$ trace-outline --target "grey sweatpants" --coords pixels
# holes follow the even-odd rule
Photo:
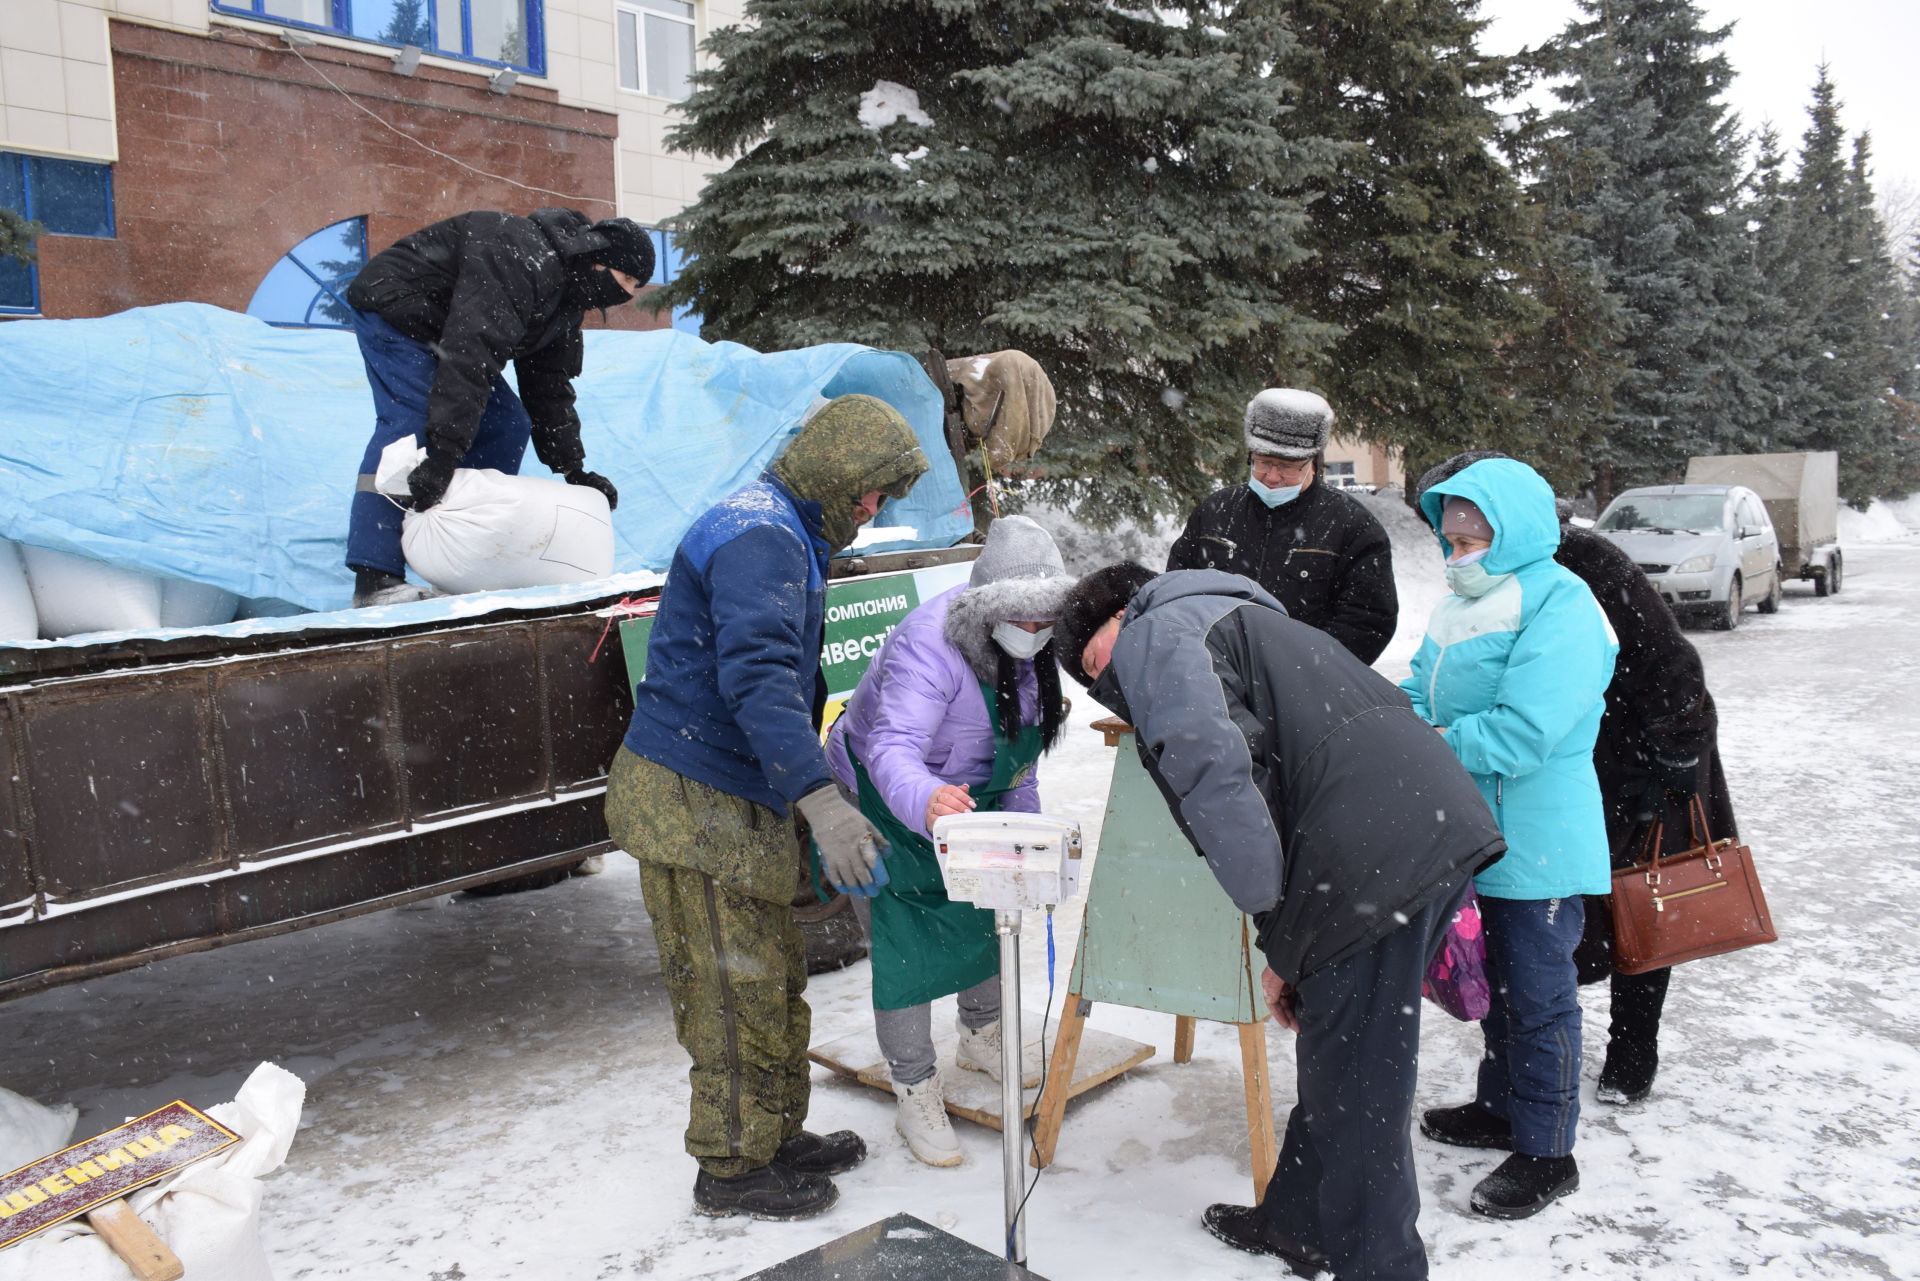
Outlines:
[[[917,1085],[935,1074],[937,1063],[931,1028],[931,1002],[897,1009],[874,1009],[876,1037],[896,1084]],[[1000,1021],[999,979],[996,975],[958,993],[959,1020],[966,1028],[977,1030]],[[871,900],[857,896],[851,899],[864,931],[871,940]]]

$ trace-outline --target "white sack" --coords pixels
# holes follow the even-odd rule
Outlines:
[[[234,620],[241,600],[237,595],[215,586],[176,578],[163,578],[159,622],[161,627],[201,627],[225,624]]]
[[[612,574],[614,554],[613,530],[606,497],[596,489],[544,478],[513,476],[491,469],[456,469],[443,500],[425,513],[408,512],[402,520],[402,551],[410,568],[432,586],[450,594],[589,581]],[[426,454],[410,437],[389,444],[376,471],[376,490],[389,495],[407,495],[406,477]]]
[[[0,1087],[0,1172],[10,1172],[67,1147],[79,1110],[72,1104],[47,1106]]]
[[[162,591],[162,581],[154,575],[114,567],[94,560],[36,546],[20,544],[43,639],[58,639],[81,633],[124,630],[150,630],[159,626]]]
[[[282,1165],[299,1122],[306,1087],[298,1077],[275,1065],[263,1063],[250,1075],[233,1101],[206,1109],[211,1117],[242,1135],[242,1142],[131,1195],[130,1206],[181,1259],[188,1281],[271,1281],[273,1276],[259,1230],[261,1177]],[[128,1269],[81,1218],[49,1229],[0,1252],[0,1281],[127,1281]]]
[[[38,616],[19,546],[11,541],[0,539],[0,641],[30,640],[39,637]]]

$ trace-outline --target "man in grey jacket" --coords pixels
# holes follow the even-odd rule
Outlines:
[[[1455,757],[1399,691],[1326,634],[1289,618],[1277,601],[1245,577],[1203,569],[1160,575],[1130,563],[1095,571],[1070,592],[1055,634],[1063,665],[1101,703],[1134,725],[1136,747],[1178,823],[1230,899],[1253,918],[1268,966],[1262,984],[1275,1019],[1299,1034],[1297,1096],[1272,1180],[1259,1207],[1212,1205],[1202,1218],[1210,1233],[1237,1248],[1280,1258],[1304,1277],[1328,1267],[1343,1281],[1411,1281],[1427,1277],[1410,1140],[1422,978],[1470,877],[1505,850],[1492,815]]]

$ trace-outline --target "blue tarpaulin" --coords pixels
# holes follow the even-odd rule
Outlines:
[[[342,562],[349,503],[374,413],[356,343],[349,331],[276,329],[247,316],[182,302],[87,320],[32,320],[0,325],[0,537],[317,610],[344,608],[352,581]],[[934,468],[906,499],[886,505],[874,525],[911,527],[916,538],[862,549],[950,545],[972,531],[964,494],[944,441],[941,397],[912,356],[841,343],[770,354],[669,330],[649,332],[588,331],[577,391],[587,464],[618,486],[615,572],[666,569],[681,533],[704,508],[754,477],[774,458],[817,397],[866,392],[894,404],[915,429]],[[526,471],[546,474],[528,450]]]

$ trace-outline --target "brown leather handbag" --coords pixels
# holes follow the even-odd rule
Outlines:
[[[1688,807],[1692,847],[1677,854],[1661,855],[1662,824],[1653,824],[1634,866],[1613,872],[1609,903],[1614,932],[1613,964],[1622,973],[1637,974],[1777,939],[1749,848],[1729,838],[1712,839],[1702,798],[1695,796]]]

